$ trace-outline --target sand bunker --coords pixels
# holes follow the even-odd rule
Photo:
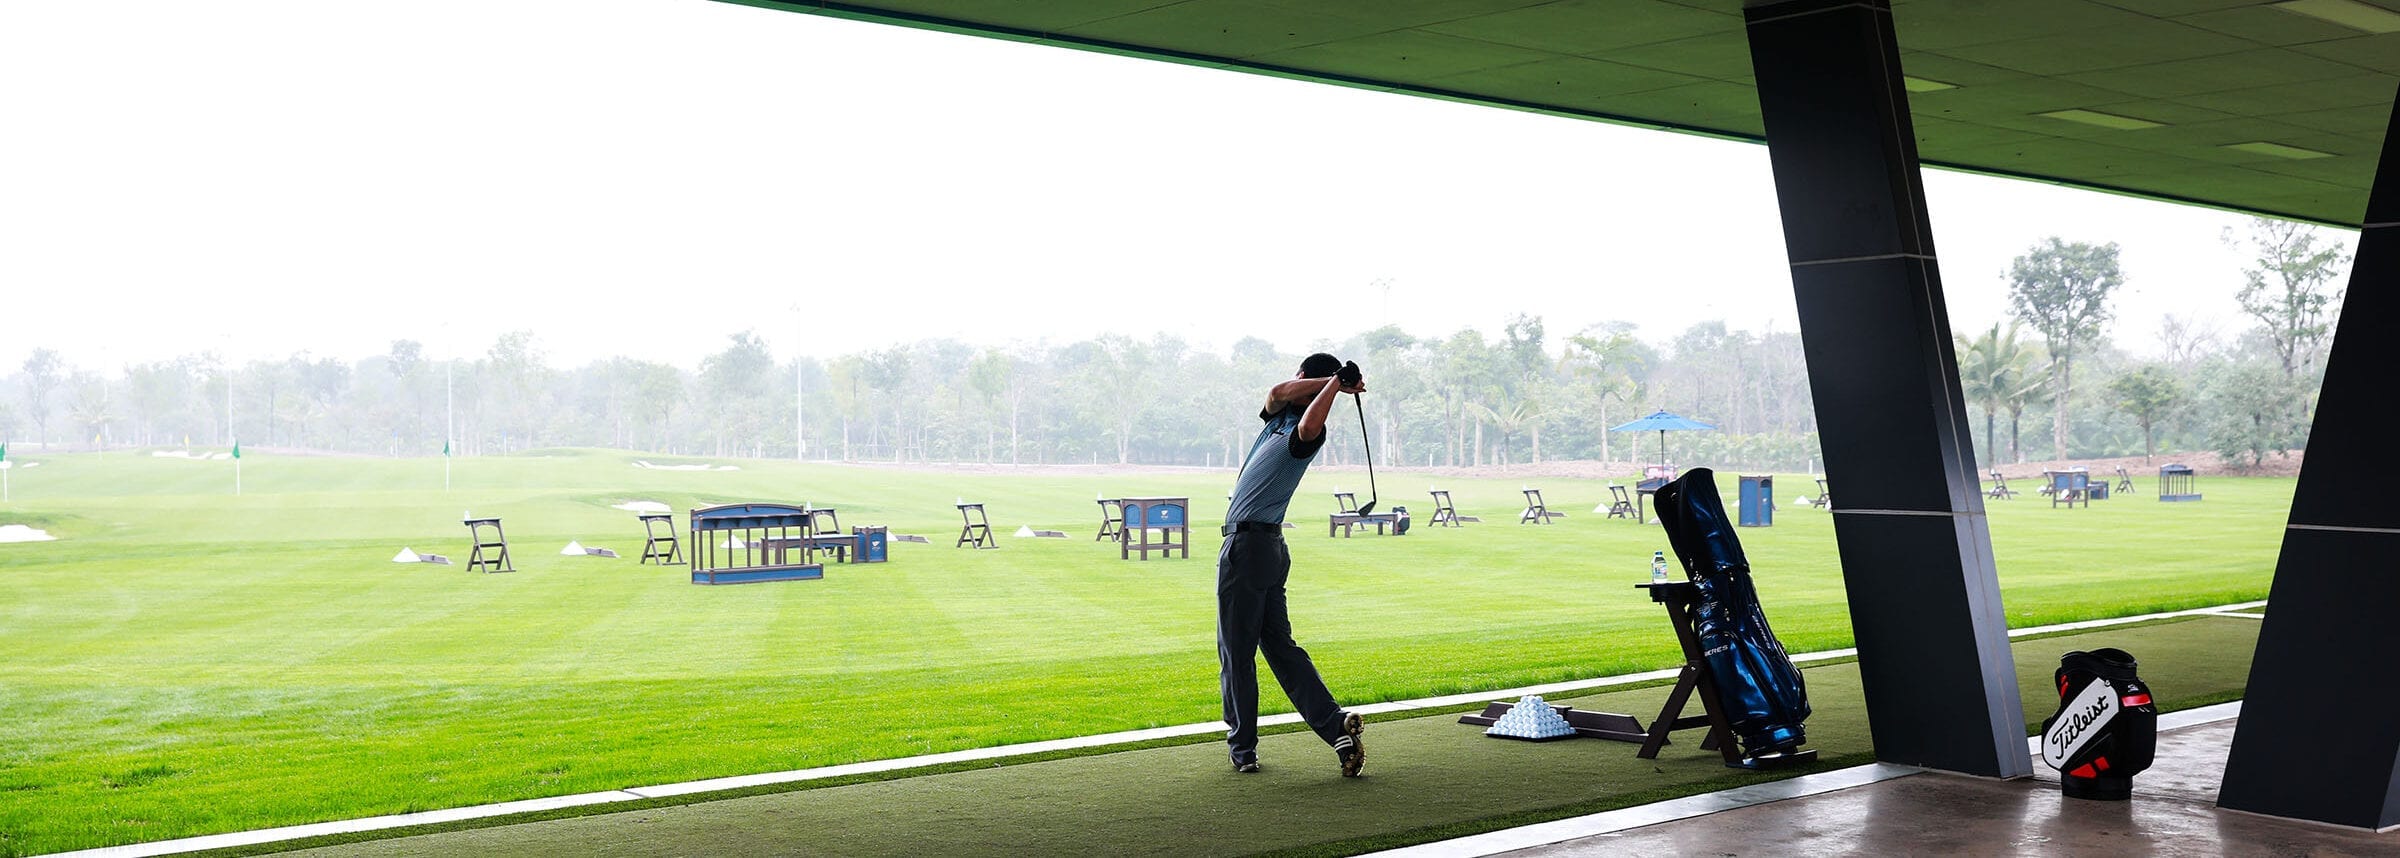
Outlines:
[[[229,453],[198,452],[181,450],[168,451],[164,450],[153,450],[151,456],[159,458],[173,458],[200,461],[206,461],[225,460],[231,458]]]
[[[57,538],[50,535],[45,531],[22,525],[0,525],[0,543],[32,542],[39,541],[52,541]]]
[[[672,511],[666,504],[653,501],[642,501],[636,500],[613,505],[612,508],[640,513],[667,513]]]

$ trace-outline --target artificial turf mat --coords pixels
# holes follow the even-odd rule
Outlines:
[[[1655,762],[1635,758],[1633,744],[1595,740],[1536,744],[1489,739],[1450,713],[1429,716],[1387,715],[1369,723],[1367,776],[1355,780],[1339,778],[1332,754],[1311,733],[1286,733],[1261,740],[1262,775],[1231,773],[1221,744],[1214,741],[663,807],[480,827],[311,849],[311,855],[658,855],[662,854],[961,855],[1241,855],[1281,852],[1344,854],[1457,836],[1869,762],[1871,751],[1855,666],[1842,662],[1810,666],[1805,674],[1815,714],[1807,723],[1811,745],[1822,755],[1815,766],[1770,775],[1729,770],[1687,730]],[[2013,646],[2030,727],[2056,706],[2050,674],[2065,651],[2112,646],[2133,652],[2163,709],[2181,709],[2239,698],[2255,643],[2257,620],[2199,617],[2017,641]],[[1635,714],[1647,724],[1670,689],[1652,686],[1551,702]]]

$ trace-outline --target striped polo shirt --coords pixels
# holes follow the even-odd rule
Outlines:
[[[1325,441],[1324,434],[1313,441],[1299,441],[1296,436],[1303,408],[1288,403],[1282,410],[1259,415],[1266,422],[1240,471],[1226,518],[1227,522],[1257,522],[1280,524],[1284,519],[1289,502],[1308,466]]]

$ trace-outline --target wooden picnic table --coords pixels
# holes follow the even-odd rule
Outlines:
[[[1347,513],[1334,513],[1329,515],[1328,537],[1336,535],[1337,529],[1344,538],[1348,538],[1352,529],[1358,527],[1372,525],[1379,535],[1384,535],[1388,528],[1395,528],[1400,517],[1399,513],[1383,513],[1361,514],[1354,512]]]

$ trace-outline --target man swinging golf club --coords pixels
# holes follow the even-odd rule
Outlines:
[[[1223,709],[1233,769],[1244,774],[1261,771],[1257,757],[1258,695],[1255,652],[1263,650],[1268,666],[1308,726],[1334,748],[1343,776],[1358,777],[1366,759],[1360,737],[1365,722],[1358,715],[1343,711],[1330,694],[1307,654],[1293,639],[1284,593],[1291,562],[1280,525],[1293,492],[1325,439],[1325,422],[1338,393],[1363,394],[1363,377],[1354,363],[1345,364],[1327,353],[1308,355],[1293,379],[1275,385],[1259,415],[1265,424],[1240,471],[1226,519],[1218,565],[1218,635]]]

